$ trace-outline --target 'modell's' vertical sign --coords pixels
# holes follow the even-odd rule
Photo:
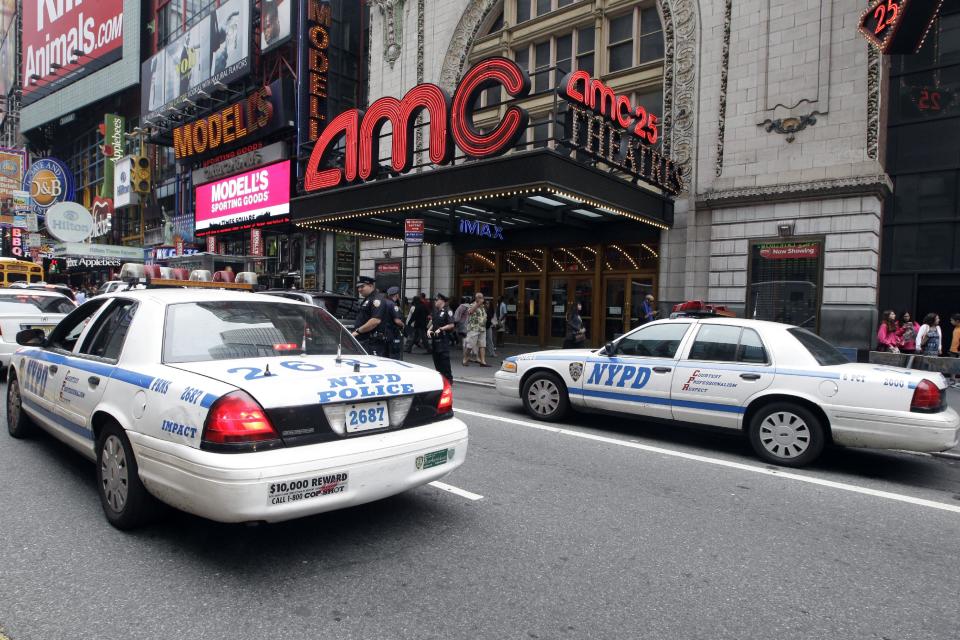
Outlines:
[[[301,0],[299,15],[299,26],[298,73],[299,83],[298,92],[297,155],[301,156],[319,137],[327,121],[327,109],[329,56],[332,22],[330,0]],[[301,168],[302,164],[298,162],[298,176],[302,174]]]

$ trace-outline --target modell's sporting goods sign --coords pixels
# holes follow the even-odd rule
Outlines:
[[[229,229],[258,227],[283,221],[288,218],[290,194],[290,161],[285,161],[200,186],[196,190],[196,206],[195,229],[198,234],[204,235]]]
[[[22,87],[23,103],[28,104],[104,66],[121,58],[123,41],[123,0],[23,0],[22,41]]]

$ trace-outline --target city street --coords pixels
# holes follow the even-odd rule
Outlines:
[[[737,436],[574,414],[565,424],[549,425],[528,420],[518,404],[483,386],[456,384],[454,405],[471,429],[467,464],[443,480],[450,487],[429,486],[366,506],[277,525],[253,527],[220,525],[172,511],[156,524],[133,533],[120,533],[105,522],[95,490],[93,466],[46,435],[22,442],[0,434],[0,469],[5,509],[0,528],[0,634],[15,640],[67,638],[544,638],[778,638],[955,638],[960,624],[956,595],[960,590],[960,460],[892,452],[831,450],[814,467],[793,471],[764,465]]]

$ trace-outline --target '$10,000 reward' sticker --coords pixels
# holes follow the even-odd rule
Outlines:
[[[273,483],[269,486],[268,495],[268,504],[273,505],[286,504],[302,500],[343,493],[347,490],[348,480],[348,472],[340,472],[316,477]]]

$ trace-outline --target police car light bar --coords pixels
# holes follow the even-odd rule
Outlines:
[[[735,317],[735,313],[728,310],[724,305],[711,305],[699,300],[694,300],[677,304],[673,307],[673,311],[670,317],[681,317],[685,316],[690,317]]]
[[[184,288],[223,289],[253,291],[257,281],[256,274],[251,272],[241,272],[235,275],[231,272],[221,270],[212,276],[209,271],[196,270],[188,275],[184,269],[172,269],[155,265],[144,265],[133,263],[127,263],[122,266],[119,278],[129,283],[131,289],[141,285],[147,288],[175,287]]]

